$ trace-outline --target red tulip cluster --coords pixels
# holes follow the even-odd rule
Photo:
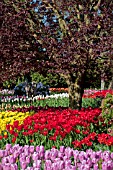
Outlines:
[[[72,144],[76,147],[80,147],[83,145],[91,146],[92,145],[92,141],[96,140],[97,141],[101,144],[102,143],[108,145],[113,145],[113,137],[107,134],[98,134],[93,128],[92,132],[91,125],[91,124],[97,126],[95,127],[99,128],[99,121],[103,122],[104,120],[103,119],[99,119],[99,115],[101,114],[101,109],[97,108],[94,109],[90,108],[84,109],[84,107],[81,111],[68,109],[62,110],[63,111],[54,108],[54,110],[51,109],[39,111],[39,112],[33,115],[26,118],[21,126],[18,121],[15,121],[13,125],[8,125],[6,126],[7,130],[13,137],[12,142],[14,143],[15,142],[19,132],[22,130],[22,134],[25,136],[33,136],[33,134],[38,132],[40,134],[46,136],[48,136],[49,140],[57,141],[56,140],[58,136],[60,136],[60,140],[62,140],[69,134],[73,134],[73,139]],[[78,141],[77,134],[78,136],[82,136],[82,140]],[[102,126],[105,126],[104,122]]]
[[[98,91],[93,93],[87,94],[84,93],[83,98],[90,98],[103,97],[103,98],[106,97],[106,96],[108,93],[113,95],[113,90],[101,90],[103,91]]]

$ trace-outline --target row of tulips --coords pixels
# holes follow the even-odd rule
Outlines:
[[[39,106],[43,107],[47,106],[45,107],[60,107],[58,106],[65,107],[69,107],[69,98],[65,97],[57,97],[59,98],[54,98],[54,101],[53,98],[43,99],[35,100],[37,99],[33,100],[29,100],[31,101],[26,100],[26,102],[24,99],[20,100],[19,99],[15,101],[14,100],[10,100],[12,101],[6,103],[2,103],[1,106],[0,110],[3,111],[8,110],[12,110],[13,108],[24,107],[22,106],[29,107],[32,105],[36,107],[40,107]],[[90,106],[91,107],[93,108],[100,107],[102,99],[103,98],[83,98],[82,103],[82,107],[86,108]]]
[[[47,106],[52,107],[52,106],[55,107],[61,106],[65,107],[69,107],[69,94],[67,93],[62,93],[60,94],[56,94],[44,97],[42,96],[36,96],[31,98],[23,97],[25,96],[16,98],[14,96],[10,97],[6,97],[1,100],[1,110],[6,110],[11,108],[15,106],[17,107],[20,106],[30,106],[32,105],[37,106],[41,106],[43,107],[47,105]],[[111,90],[105,90],[103,91],[99,91],[94,93],[90,93],[86,94],[84,92],[82,103],[82,107],[83,107],[87,108],[88,106],[95,107],[99,107],[101,103],[102,98],[104,98],[108,93],[113,94],[113,91]]]
[[[109,135],[107,130],[112,123],[113,123],[111,120],[107,125],[104,120],[103,118],[102,120],[101,113],[101,109],[97,108],[93,109],[92,108],[84,109],[80,110],[82,111],[68,109],[64,109],[62,110],[57,108],[56,110],[51,108],[49,109],[41,110],[34,114],[25,118],[23,121],[23,123],[16,120],[11,126],[11,124],[7,124],[6,126],[6,130],[2,132],[1,136],[0,137],[1,138],[0,143],[2,147],[8,142],[13,143],[17,143],[22,145],[31,143],[36,146],[37,145],[44,145],[46,149],[48,149],[52,146],[54,145],[58,147],[61,145],[67,146],[74,147],[78,149],[82,149],[86,150],[88,148],[96,149],[97,150],[101,147],[106,149],[113,150],[113,136]],[[4,133],[8,133],[5,136]]]
[[[1,161],[0,166],[0,170],[42,170],[40,169],[49,170],[102,170],[112,170],[113,168],[113,152],[111,153],[108,151],[103,151],[105,152],[100,151],[94,152],[94,151],[90,149],[86,150],[86,152],[82,151],[74,150],[72,148],[68,147],[60,146],[60,148],[59,149],[53,148],[49,150],[45,150],[44,146],[35,146],[37,147],[25,145],[24,147],[20,146],[17,144],[13,146],[11,144],[7,144],[4,150],[0,150],[0,155]]]
[[[14,121],[17,120],[19,121],[19,124],[23,123],[23,120],[27,117],[34,114],[35,113],[41,110],[47,110],[47,108],[39,107],[32,106],[28,107],[14,108],[12,110],[8,111],[4,111],[0,112],[0,133],[6,129],[6,125],[9,124],[13,125]],[[59,110],[63,110],[65,108],[59,107]],[[51,108],[48,109],[55,110],[57,109]]]
[[[20,100],[21,101],[22,100],[27,101],[25,100],[31,101],[29,100],[42,99],[53,98],[64,97],[62,98],[67,97],[69,97],[69,94],[67,93],[58,93],[60,94],[55,94],[48,96],[45,97],[40,95],[33,97],[29,98],[25,96],[22,97],[20,96],[19,95],[17,99],[14,95],[14,98],[13,96],[9,96],[5,97],[6,96],[1,96],[1,102],[7,102],[11,100],[16,101]],[[105,90],[99,91],[101,90],[97,91],[93,91],[89,90],[91,91],[85,91],[83,97],[84,98],[95,98],[99,96],[100,97],[105,97],[107,93],[113,94],[113,90]]]

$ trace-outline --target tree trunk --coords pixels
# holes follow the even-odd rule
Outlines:
[[[111,60],[111,70],[112,76],[108,89],[112,89],[113,91],[113,60]]]
[[[101,78],[101,90],[104,90],[105,88],[105,82],[103,78]]]
[[[113,76],[112,79],[110,82],[108,89],[112,89],[113,91]]]
[[[70,86],[68,87],[69,91],[69,107],[72,109],[76,109],[81,110],[82,106],[82,97],[84,92],[83,79],[80,80],[78,77],[75,83],[71,83],[70,81]]]

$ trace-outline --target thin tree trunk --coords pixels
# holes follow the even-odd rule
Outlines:
[[[110,82],[108,89],[112,89],[113,91],[113,76],[112,79]]]
[[[105,88],[105,82],[103,78],[101,78],[101,90],[104,90]]]
[[[113,60],[111,60],[111,70],[112,76],[108,89],[112,89],[113,91]]]
[[[69,107],[72,109],[76,109],[81,110],[82,106],[82,98],[84,91],[84,87],[83,83],[84,85],[83,78],[78,77],[74,84],[73,82],[72,84],[70,81],[70,86],[68,87],[69,91]]]

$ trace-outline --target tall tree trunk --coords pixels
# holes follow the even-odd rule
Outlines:
[[[82,98],[84,91],[84,76],[83,75],[79,77],[78,77],[75,82],[75,83],[70,82],[70,84],[68,88],[69,90],[68,89],[69,95],[69,107],[72,109],[76,109],[81,110],[82,104]]]
[[[108,89],[112,89],[113,91],[113,77],[112,75],[112,80],[110,82]]]
[[[112,76],[108,89],[112,89],[113,91],[113,60],[111,60],[111,70]]]
[[[103,78],[101,78],[101,90],[104,90],[105,88],[105,82]]]

